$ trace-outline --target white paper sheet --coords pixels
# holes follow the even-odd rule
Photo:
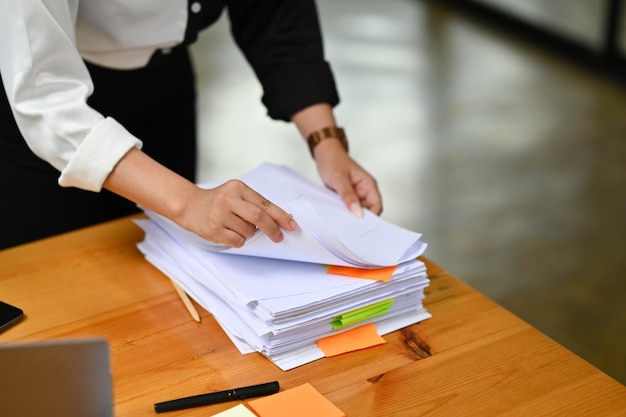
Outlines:
[[[314,341],[366,323],[373,323],[382,335],[430,317],[422,305],[423,290],[429,284],[424,264],[416,259],[427,248],[418,234],[388,223],[366,210],[364,218],[359,219],[346,209],[336,194],[299,176],[288,168],[266,164],[239,178],[254,189],[289,212],[300,225],[296,232],[286,232],[284,241],[276,245],[260,232],[247,241],[243,248],[235,249],[207,241],[146,209],[149,219],[136,221],[146,231],[146,237],[138,246],[148,260],[179,285],[204,308],[210,311],[241,353],[260,352],[282,369],[287,370],[324,356]],[[365,268],[397,266],[388,282],[328,274],[326,264]],[[340,315],[392,300],[383,310],[369,313],[336,329],[331,323]],[[220,182],[204,186],[216,186]]]
[[[396,226],[365,210],[363,218],[359,219],[346,209],[341,200],[335,193],[298,175],[286,167],[264,164],[239,179],[293,215],[300,228],[294,232],[285,232],[285,239],[277,245],[261,232],[248,240],[242,248],[231,248],[208,241],[179,227],[170,221],[148,210],[144,210],[150,217],[173,235],[211,251],[234,254],[300,261],[305,262],[371,268],[396,265],[420,256],[426,248],[426,244],[420,240],[420,234]],[[215,187],[225,181],[201,185],[207,188]]]

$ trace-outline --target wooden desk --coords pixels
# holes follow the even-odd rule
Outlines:
[[[350,417],[375,416],[547,415],[626,416],[626,388],[434,264],[427,261],[431,281],[425,304],[434,318],[386,336],[387,344],[329,359],[325,358],[284,373],[259,354],[241,355],[208,313],[201,309],[202,323],[194,322],[180,301],[168,279],[142,258],[135,245],[144,235],[128,218],[0,252],[0,300],[22,307],[27,317],[23,321],[0,335],[0,342],[97,335],[107,338],[110,343],[116,416],[154,416],[153,403],[179,397],[276,380],[286,389],[309,382]],[[208,416],[237,404],[228,403],[168,413],[172,416]]]

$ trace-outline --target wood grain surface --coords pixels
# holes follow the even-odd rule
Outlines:
[[[0,299],[23,309],[26,315],[23,321],[0,334],[0,343],[22,340],[95,336],[105,337],[110,345],[116,416],[154,416],[153,403],[180,397],[277,380],[284,390],[308,382],[351,417],[372,416],[484,416],[507,415],[534,416],[626,416],[626,387],[584,361],[427,259],[430,285],[427,289],[425,304],[434,317],[386,336],[387,344],[330,358],[325,358],[284,373],[260,354],[241,355],[208,312],[196,305],[201,317],[201,324],[192,320],[168,279],[145,260],[136,248],[144,233],[126,218],[6,250],[0,252]],[[168,413],[172,416],[207,416],[235,406],[234,402]]]

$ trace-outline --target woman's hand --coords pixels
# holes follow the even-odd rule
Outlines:
[[[362,218],[362,206],[379,215],[382,211],[382,199],[375,179],[352,159],[341,145],[340,140],[326,139],[319,142],[313,151],[319,175],[327,186],[338,193],[347,207],[356,215]],[[305,108],[290,117],[304,138],[308,138],[311,133],[326,127],[335,126],[335,120],[330,104],[320,103]]]
[[[189,200],[177,221],[181,226],[213,242],[226,244],[233,247],[240,247],[259,230],[266,234],[272,241],[279,242],[283,240],[282,228],[292,231],[296,229],[297,225],[290,215],[239,180],[232,180],[212,189],[198,189]]]
[[[382,212],[382,199],[375,179],[346,153],[338,140],[328,139],[319,143],[314,150],[314,155],[318,172],[324,183],[339,194],[346,206],[359,217],[363,216],[361,207],[365,207],[374,213],[378,215]]]
[[[182,227],[210,241],[236,247],[240,247],[259,229],[275,242],[280,242],[283,238],[281,228],[292,231],[298,227],[291,216],[240,181],[233,180],[213,189],[203,189],[199,187],[158,163],[137,148],[133,148],[121,159],[111,172],[102,186],[146,208],[171,219]]]

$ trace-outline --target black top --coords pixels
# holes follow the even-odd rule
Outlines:
[[[264,93],[262,101],[268,110],[268,115],[273,119],[289,121],[293,114],[304,108],[317,103],[327,103],[333,106],[340,102],[330,66],[324,59],[323,43],[316,6],[314,0],[190,0],[190,9],[195,2],[200,4],[200,13],[189,13],[189,21],[185,36],[185,44],[193,43],[197,38],[198,32],[214,23],[225,8],[228,12],[233,36],[262,85]]]

